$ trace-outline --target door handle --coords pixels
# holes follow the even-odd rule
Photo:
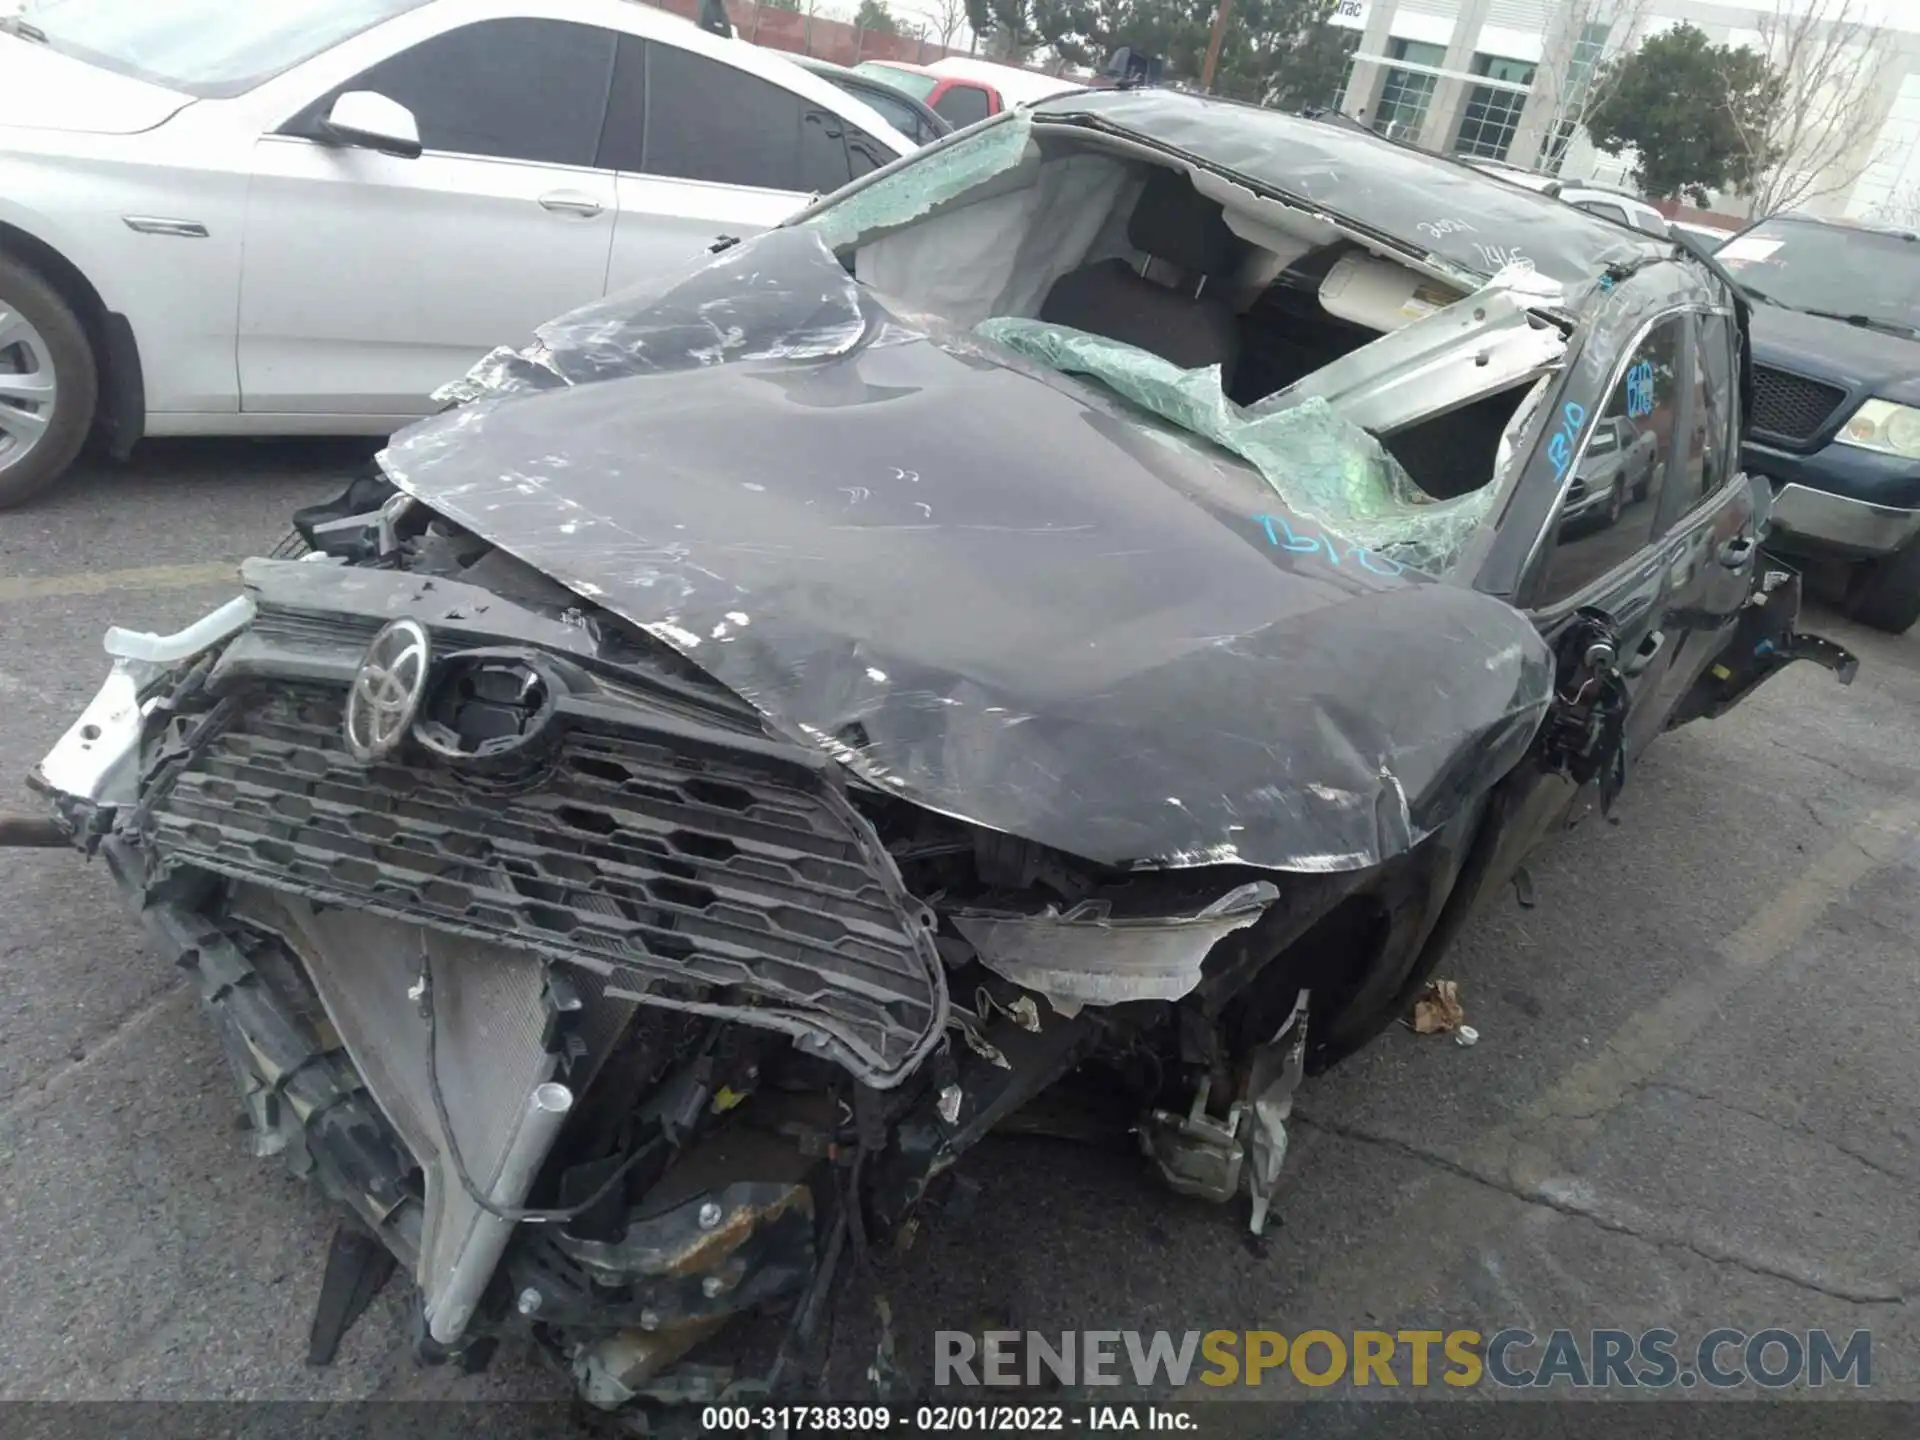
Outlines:
[[[1665,639],[1664,631],[1653,631],[1644,638],[1635,653],[1629,658],[1622,671],[1623,675],[1632,676],[1637,675],[1646,670],[1663,648]]]
[[[558,191],[541,196],[539,200],[541,207],[552,213],[571,215],[582,218],[593,218],[602,213],[605,207],[595,198],[576,191]]]
[[[1752,535],[1741,535],[1727,542],[1721,548],[1718,556],[1720,565],[1731,570],[1737,570],[1743,568],[1752,556],[1756,542]]]

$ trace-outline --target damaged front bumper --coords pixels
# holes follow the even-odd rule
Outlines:
[[[1095,897],[1079,901],[1063,913],[1053,906],[1041,914],[1005,914],[973,909],[955,910],[949,918],[989,970],[1047,999],[1056,1012],[1070,1017],[1085,1005],[1113,1005],[1142,1000],[1177,1001],[1198,986],[1204,961],[1223,937],[1255,924],[1280,893],[1272,882],[1258,881],[1239,885],[1187,915],[1116,916],[1113,899]]]
[[[827,757],[768,736],[754,713],[678,670],[652,668],[626,637],[573,611],[554,615],[459,581],[326,563],[248,561],[245,595],[174,636],[112,634],[110,676],[32,776],[56,807],[58,835],[102,856],[160,949],[195,980],[240,1088],[257,1155],[281,1154],[345,1206],[418,1280],[421,1354],[453,1355],[511,1319],[577,1338],[566,1353],[586,1399],[610,1407],[668,1394],[662,1372],[733,1316],[821,1284],[835,1219],[813,1168],[854,1153],[829,1116],[782,1121],[783,1152],[682,1158],[641,1209],[617,1205],[567,1225],[516,1227],[476,1208],[465,1172],[504,1211],[526,1204],[544,1165],[563,1203],[591,1193],[606,1169],[566,1162],[559,1136],[641,1016],[658,1010],[770,1034],[852,1076],[880,1110],[868,1208],[886,1224],[903,1223],[958,1155],[1114,1038],[1152,1025],[1203,988],[1209,955],[1278,913],[1275,881],[1174,870],[1058,907],[944,905],[945,937]],[[1306,1035],[1304,1001],[1255,1074],[1201,1081],[1188,1135],[1143,1109],[1141,1141],[1168,1179],[1219,1201],[1251,1189],[1260,1224],[1277,1170]],[[342,706],[367,675],[372,639],[399,616],[420,625],[436,655],[407,753],[350,755]],[[362,1287],[330,1269],[313,1349],[328,1354]],[[1364,875],[1302,877],[1293,934]],[[696,1092],[699,1116],[725,1117],[752,1086],[714,1078]],[[1206,1130],[1209,1095],[1226,1101],[1225,1134]]]
[[[139,750],[146,718],[160,702],[154,692],[165,687],[174,667],[219,645],[248,625],[255,614],[252,596],[243,594],[178,632],[169,635],[110,628],[104,646],[113,663],[108,677],[89,705],[29,776],[29,785],[70,805],[109,809],[133,803],[137,796]]]
[[[703,713],[694,691],[610,674],[584,628],[525,610],[475,586],[401,573],[282,561],[247,562],[250,617],[233,608],[228,642],[198,680],[207,706],[190,717],[139,706],[137,659],[111,677],[95,708],[42,765],[41,783],[70,797],[125,806],[139,782],[138,830],[161,874],[184,867],[535,954],[568,965],[599,992],[782,1031],[882,1088],[907,1076],[943,1032],[945,995],[928,921],[866,823],[838,791],[828,758],[771,740],[725,707]],[[444,653],[414,725],[418,759],[360,763],[344,741],[343,706],[374,632],[394,615],[412,614]],[[143,775],[130,772],[128,739],[155,726]],[[541,697],[533,706],[493,698],[502,686]]]

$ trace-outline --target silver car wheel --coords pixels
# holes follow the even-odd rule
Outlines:
[[[0,304],[0,474],[22,462],[37,448],[53,420],[58,394],[58,382],[47,341],[19,312]]]

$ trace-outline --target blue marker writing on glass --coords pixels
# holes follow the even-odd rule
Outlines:
[[[1631,368],[1626,375],[1627,412],[1630,418],[1639,418],[1651,414],[1654,408],[1654,374],[1651,362],[1643,360]]]
[[[1570,461],[1575,443],[1586,416],[1585,408],[1575,401],[1567,401],[1563,408],[1561,428],[1551,437],[1548,446],[1548,455],[1553,464],[1556,477],[1563,476]]]

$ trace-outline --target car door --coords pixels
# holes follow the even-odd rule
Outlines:
[[[407,416],[426,412],[430,394],[496,345],[520,342],[535,325],[604,295],[619,198],[613,176],[595,165],[619,36],[610,30],[570,22],[524,17],[490,19],[454,28],[407,48],[315,99],[255,146],[239,313],[238,359],[243,411]],[[417,123],[423,153],[412,159],[324,142],[322,124],[340,93],[371,90],[408,109]]]
[[[817,194],[829,192],[895,158],[895,152],[824,106],[747,69],[669,42],[622,35],[599,163],[616,176],[619,210],[610,265],[610,290],[666,273],[699,259],[724,235],[739,239],[783,222]]]
[[[1606,404],[1605,417],[1621,426],[1624,452],[1645,457],[1644,489],[1630,492],[1618,525],[1595,534],[1561,535],[1543,556],[1533,602],[1547,633],[1584,608],[1606,614],[1618,630],[1617,663],[1630,703],[1623,739],[1626,761],[1636,762],[1699,674],[1717,653],[1751,592],[1757,549],[1758,514],[1750,491],[1733,473],[1732,384],[1734,357],[1731,320],[1721,313],[1670,312],[1650,326],[1630,353]]]
[[[1636,494],[1643,495],[1647,492],[1658,457],[1658,437],[1650,433],[1640,433],[1635,436],[1626,456],[1623,466],[1628,482]]]
[[[1551,735],[1489,796],[1483,853],[1475,855],[1458,903],[1469,911],[1510,878],[1543,839],[1579,819],[1635,764],[1684,691],[1671,672],[1697,624],[1718,628],[1736,573],[1711,562],[1714,536],[1739,524],[1738,503],[1698,504],[1675,525],[1668,486],[1685,487],[1687,471],[1675,451],[1675,436],[1686,436],[1693,371],[1691,315],[1680,307],[1654,314],[1613,362],[1599,400],[1568,398],[1551,421],[1547,449],[1563,440],[1560,491],[1513,597],[1529,611],[1561,662],[1555,715],[1570,719],[1598,716],[1602,738],[1591,774],[1566,761],[1577,725],[1564,742]],[[1616,432],[1621,453],[1650,444],[1653,463],[1643,496],[1627,493],[1617,518],[1566,515],[1571,478],[1585,462],[1591,435]],[[1603,628],[1613,648],[1614,682],[1586,669],[1582,661]]]
[[[1738,467],[1737,411],[1738,337],[1731,314],[1704,311],[1691,317],[1689,343],[1694,360],[1671,454],[1671,466],[1662,507],[1662,526],[1685,607],[1678,615],[1680,639],[1651,708],[1663,728],[1694,684],[1723,651],[1742,610],[1754,590],[1754,571],[1758,564],[1761,511],[1752,486]]]

